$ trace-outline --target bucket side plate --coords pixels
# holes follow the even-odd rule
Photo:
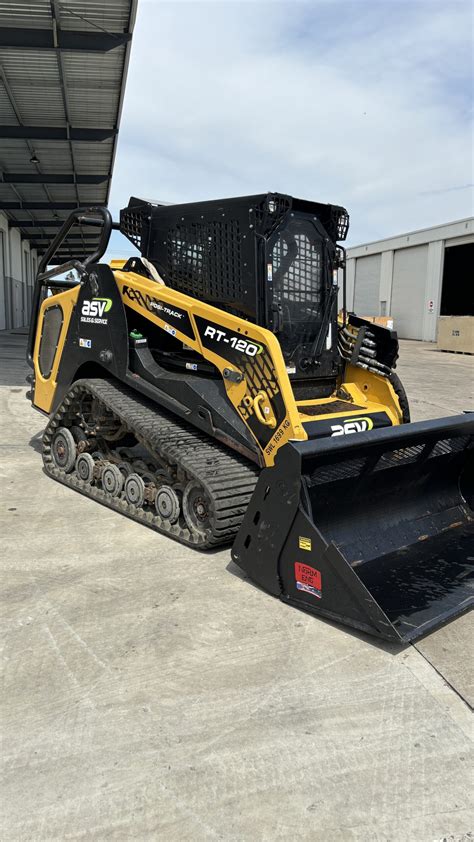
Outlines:
[[[282,448],[274,468],[263,470],[233,548],[233,560],[266,590],[305,610],[328,617],[387,639],[405,642],[416,638],[469,609],[472,604],[472,565],[474,558],[473,486],[474,482],[474,417],[468,415],[316,441],[292,443]]]

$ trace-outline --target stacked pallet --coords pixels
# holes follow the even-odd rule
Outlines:
[[[441,316],[438,320],[438,331],[437,346],[439,350],[461,353],[465,353],[474,354],[474,316]]]

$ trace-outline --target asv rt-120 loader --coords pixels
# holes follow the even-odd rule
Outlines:
[[[411,424],[406,394],[394,371],[398,350],[397,334],[346,312],[345,300],[339,317],[337,275],[345,277],[345,251],[340,244],[348,230],[348,213],[342,208],[274,193],[166,207],[132,198],[115,225],[134,243],[142,257],[101,264],[113,224],[107,208],[74,210],[41,260],[34,295],[28,355],[32,368],[32,404],[50,417],[42,440],[45,471],[56,480],[188,546],[204,549],[233,541],[232,558],[260,586],[290,604],[395,641],[411,640],[467,609],[471,603],[468,572],[473,555],[473,414]],[[101,225],[100,243],[94,256],[61,264],[61,246],[74,223]]]

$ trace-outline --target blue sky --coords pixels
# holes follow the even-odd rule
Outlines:
[[[351,216],[349,243],[354,244],[468,216],[473,213],[472,48],[473,4],[468,0],[321,0],[282,2],[275,0],[222,0],[185,2],[180,0],[139,0],[111,197],[112,212],[127,204],[130,195],[180,202],[274,190],[347,207]],[[114,235],[108,256],[133,253],[133,247],[118,235]]]

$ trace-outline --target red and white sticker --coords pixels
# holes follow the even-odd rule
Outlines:
[[[296,561],[295,566],[295,574],[296,586],[298,590],[309,593],[318,598],[322,598],[322,591],[321,572],[318,570],[308,565]]]

